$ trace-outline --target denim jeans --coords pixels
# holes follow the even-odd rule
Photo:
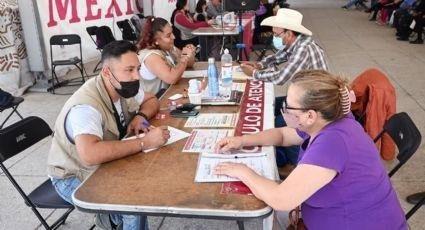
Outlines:
[[[123,230],[136,230],[141,229],[148,230],[148,224],[146,216],[127,215],[115,214],[110,214],[111,219],[114,223],[114,224],[118,225],[123,224]],[[72,198],[72,194],[81,183],[78,178],[74,177],[63,179],[58,179],[52,178],[52,183],[60,197],[73,205]]]
[[[278,167],[281,167],[287,164],[297,165],[299,152],[299,146],[288,146],[286,147],[276,147],[276,163]],[[282,116],[280,111],[282,107],[283,101],[286,100],[286,96],[282,96],[284,97],[276,97],[275,100],[275,128],[287,126],[286,125],[286,123]]]

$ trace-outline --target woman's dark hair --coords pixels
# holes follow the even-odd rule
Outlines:
[[[180,10],[184,8],[186,5],[188,0],[177,0],[176,5],[176,10]]]
[[[146,21],[143,28],[143,32],[141,34],[137,43],[137,47],[139,50],[147,48],[154,47],[154,38],[157,32],[163,32],[163,29],[168,23],[169,25],[168,21],[162,18],[158,17],[148,16],[147,18],[146,16]]]
[[[199,0],[197,3],[195,10],[197,13],[202,13],[203,11],[202,7],[205,5],[206,5],[206,0]]]
[[[174,27],[174,19],[176,14],[183,9],[186,5],[188,0],[177,0],[176,4],[176,8],[172,13],[170,20],[171,23]]]

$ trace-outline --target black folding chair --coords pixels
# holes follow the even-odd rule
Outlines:
[[[252,50],[257,57],[257,61],[261,61],[265,56],[268,50],[274,53],[276,53],[278,50],[272,45],[273,36],[271,35],[272,36],[262,38],[264,39],[263,43],[255,44],[253,44],[252,49]]]
[[[413,194],[407,197],[408,202],[409,201],[409,197],[416,196],[419,198],[419,199],[415,205],[412,208],[406,215],[406,219],[408,220],[416,211],[424,205],[425,205],[425,192],[421,192],[419,193]]]
[[[405,112],[401,112],[393,115],[384,125],[383,129],[374,140],[375,143],[381,138],[384,133],[387,133],[392,139],[395,143],[398,149],[397,159],[399,160],[398,164],[392,169],[388,175],[391,177],[398,171],[400,167],[406,163],[417,150],[421,143],[421,133],[411,119]]]
[[[140,34],[142,33],[144,22],[144,15],[139,13],[134,15],[130,18],[130,22],[132,23],[135,30],[136,34],[137,37],[141,37]]]
[[[19,113],[17,109],[20,103],[21,103],[25,100],[23,99],[25,98],[19,97],[10,96],[13,98],[11,102],[4,106],[0,106],[0,113],[8,109],[12,109],[12,110],[8,115],[5,120],[4,120],[0,126],[0,129],[4,128],[3,127],[13,114],[15,113],[22,119],[23,119],[22,115]]]
[[[0,166],[4,173],[25,201],[26,205],[30,207],[41,223],[46,229],[55,229],[64,224],[69,214],[74,210],[74,206],[63,200],[56,192],[49,178],[34,190],[27,196],[21,188],[5,166],[4,166],[3,162],[16,155],[47,137],[52,135],[52,131],[46,122],[38,117],[31,116],[19,121],[12,125],[0,131]],[[66,212],[57,220],[51,225],[49,225],[36,208],[59,209],[66,209]]]
[[[395,143],[398,149],[397,159],[399,160],[398,164],[388,173],[389,177],[391,177],[399,170],[401,166],[405,164],[417,150],[421,143],[421,134],[416,126],[409,116],[405,112],[401,112],[393,115],[385,124],[383,129],[374,140],[374,142],[378,141],[382,136],[385,132],[389,135]],[[425,195],[405,216],[407,221],[424,203],[425,201]]]
[[[117,20],[117,25],[118,27],[122,33],[122,39],[125,40],[130,41],[134,43],[136,42],[138,38],[137,35],[135,31],[132,27],[132,25],[128,19],[124,19],[126,20],[118,21]]]
[[[81,39],[79,35],[75,34],[65,34],[63,35],[55,35],[50,38],[50,49],[51,65],[52,77],[51,82],[52,84],[51,91],[54,95],[55,91],[55,88],[62,86],[67,84],[76,79],[67,80],[60,83],[55,70],[57,66],[63,66],[72,65],[76,66],[79,70],[81,74],[81,84],[85,82],[84,73],[84,67],[83,63],[82,52]],[[53,55],[53,48],[56,46],[63,48],[66,46],[72,46],[68,49],[74,48],[75,44],[79,46],[79,57],[77,56],[67,59],[55,59]]]
[[[111,42],[116,40],[111,30],[108,26],[99,26],[101,27],[93,26],[89,26],[91,27],[86,27],[86,30],[94,44],[96,45],[96,49],[101,53],[104,46]],[[97,72],[99,66],[101,62],[100,60],[96,65],[93,71],[93,72]]]
[[[102,49],[98,47],[96,40],[96,32],[98,28],[97,26],[89,26],[91,27],[86,27],[86,30],[88,34],[89,34],[91,39],[96,46],[96,48],[101,54],[102,50]],[[97,69],[101,62],[100,60],[96,65],[93,71],[94,74],[98,69]]]

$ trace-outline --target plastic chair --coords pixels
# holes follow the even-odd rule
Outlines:
[[[0,106],[0,113],[8,109],[12,109],[12,110],[0,126],[0,129],[4,128],[3,127],[13,114],[15,113],[22,119],[24,119],[17,109],[21,102],[22,103],[24,100],[24,98],[11,96],[12,98],[12,100],[8,104],[4,106]]]
[[[45,121],[38,117],[31,116],[19,121],[12,125],[0,131],[0,166],[6,176],[25,201],[26,205],[30,207],[41,223],[46,229],[55,229],[61,225],[64,224],[69,214],[74,210],[74,206],[63,200],[56,192],[49,178],[40,185],[27,196],[21,188],[5,166],[4,166],[3,162],[16,155],[47,137],[52,135],[52,131]],[[51,225],[49,225],[36,208],[61,209],[66,209],[66,212],[57,220]]]
[[[118,21],[117,20],[117,25],[120,30],[121,30],[122,34],[122,39],[125,40],[133,42],[133,43],[137,41],[137,35],[136,33],[132,27],[132,25],[128,19],[124,19],[126,20]]]
[[[59,82],[55,69],[58,66],[74,65],[78,68],[81,74],[81,82],[84,83],[85,81],[84,74],[83,69],[84,71],[84,66],[82,56],[82,52],[81,39],[79,35],[75,34],[65,34],[63,35],[55,35],[50,38],[50,51],[51,65],[52,77],[51,82],[52,84],[51,91],[54,95],[55,91],[54,92],[55,88],[62,86],[67,84],[70,80]],[[53,56],[53,47],[58,46],[63,47],[68,46],[74,46],[79,45],[79,57],[76,56],[68,59],[62,59],[56,60]],[[69,48],[73,48],[75,47],[71,47]]]
[[[381,138],[384,133],[387,133],[395,143],[398,149],[397,160],[398,158],[399,162],[389,173],[389,177],[393,176],[399,169],[402,165],[406,163],[417,150],[421,143],[421,133],[406,112],[402,112],[393,115],[385,124],[382,131],[378,135],[374,140],[375,143]]]

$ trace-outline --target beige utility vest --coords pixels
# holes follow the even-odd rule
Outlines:
[[[70,141],[67,136],[65,130],[65,123],[66,117],[71,108],[77,105],[87,105],[91,106],[101,114],[102,118],[103,140],[119,140],[119,132],[114,115],[114,111],[112,102],[106,90],[102,77],[100,75],[89,80],[83,85],[68,99],[58,116],[55,125],[52,143],[48,158],[48,175],[55,178],[61,179],[75,176],[82,181],[90,175],[99,166],[86,166],[81,160],[77,152],[75,144]],[[131,116],[139,109],[139,105],[134,98],[127,99],[121,98],[121,103],[126,123],[128,124]]]

